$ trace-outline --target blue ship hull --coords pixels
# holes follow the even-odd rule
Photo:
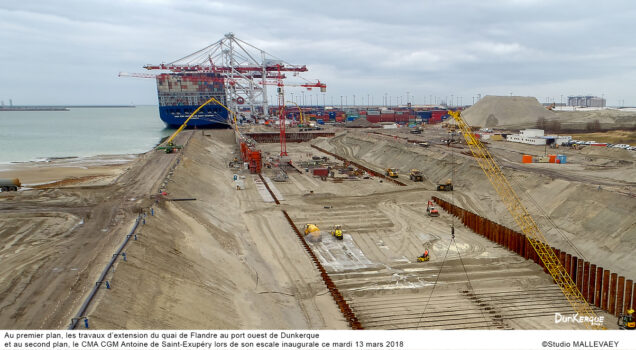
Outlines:
[[[213,97],[222,103],[226,104],[226,96],[223,78],[219,74],[209,73],[166,73],[156,76],[160,118],[169,128],[179,128],[197,108]],[[203,107],[188,123],[187,128],[210,128],[229,127],[228,112],[224,107],[212,102]]]
[[[223,107],[216,105],[208,105],[203,107],[188,123],[187,128],[225,128],[229,127],[228,112]],[[187,105],[179,105],[177,106],[160,106],[159,109],[161,120],[170,128],[179,128],[185,121],[199,106]]]

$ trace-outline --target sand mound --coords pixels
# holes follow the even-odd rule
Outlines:
[[[548,110],[539,103],[537,99],[533,97],[507,96],[486,96],[479,101],[474,105],[463,112],[462,115],[468,124],[472,126],[487,127],[515,126],[522,125],[534,125],[539,118],[543,117],[549,119],[554,118],[554,113]]]
[[[366,118],[361,117],[351,122],[346,124],[345,127],[351,127],[364,128],[375,127],[379,127],[379,125],[370,122],[366,120]]]

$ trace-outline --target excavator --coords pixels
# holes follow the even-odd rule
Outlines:
[[[523,204],[505,176],[500,166],[480,140],[476,138],[471,128],[461,116],[461,110],[447,112],[455,121],[466,141],[475,160],[483,171],[516,223],[520,228],[527,241],[540,259],[557,286],[558,286],[576,314],[582,319],[593,320],[598,318],[595,311],[588,303],[546,239],[536,222]],[[605,329],[605,327],[591,322],[583,322],[586,327],[592,329]],[[633,311],[631,318],[627,319],[628,323],[633,322]]]
[[[337,224],[336,226],[335,224],[333,230],[330,231],[331,235],[335,237],[338,240],[342,240],[343,238],[343,234],[341,225]]]
[[[232,116],[233,114],[234,127],[237,128],[236,115],[234,115],[234,112],[229,109],[215,98],[212,97],[199,106],[184,122],[163,144],[156,148],[158,150],[163,150],[167,153],[172,153],[179,149],[180,149],[184,146],[174,144],[174,140],[179,133],[186,128],[189,121],[206,105],[213,102],[221,106],[227,110]]]
[[[437,217],[439,216],[439,212],[438,211],[434,206],[431,200],[429,200],[427,205],[427,209],[426,209],[428,216],[433,217]]]

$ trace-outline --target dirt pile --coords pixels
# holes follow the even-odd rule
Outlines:
[[[536,98],[532,97],[510,96],[486,96],[480,100],[474,105],[463,112],[462,115],[468,124],[472,126],[487,127],[501,127],[505,126],[509,127],[534,126],[539,118],[554,119],[554,113],[548,110],[540,104]]]

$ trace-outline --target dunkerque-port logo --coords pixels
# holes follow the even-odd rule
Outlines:
[[[590,325],[599,326],[603,325],[604,316],[589,317],[590,316],[581,316],[577,313],[572,315],[563,315],[557,312],[555,315],[555,324],[562,323],[581,323],[586,322],[592,324]]]

